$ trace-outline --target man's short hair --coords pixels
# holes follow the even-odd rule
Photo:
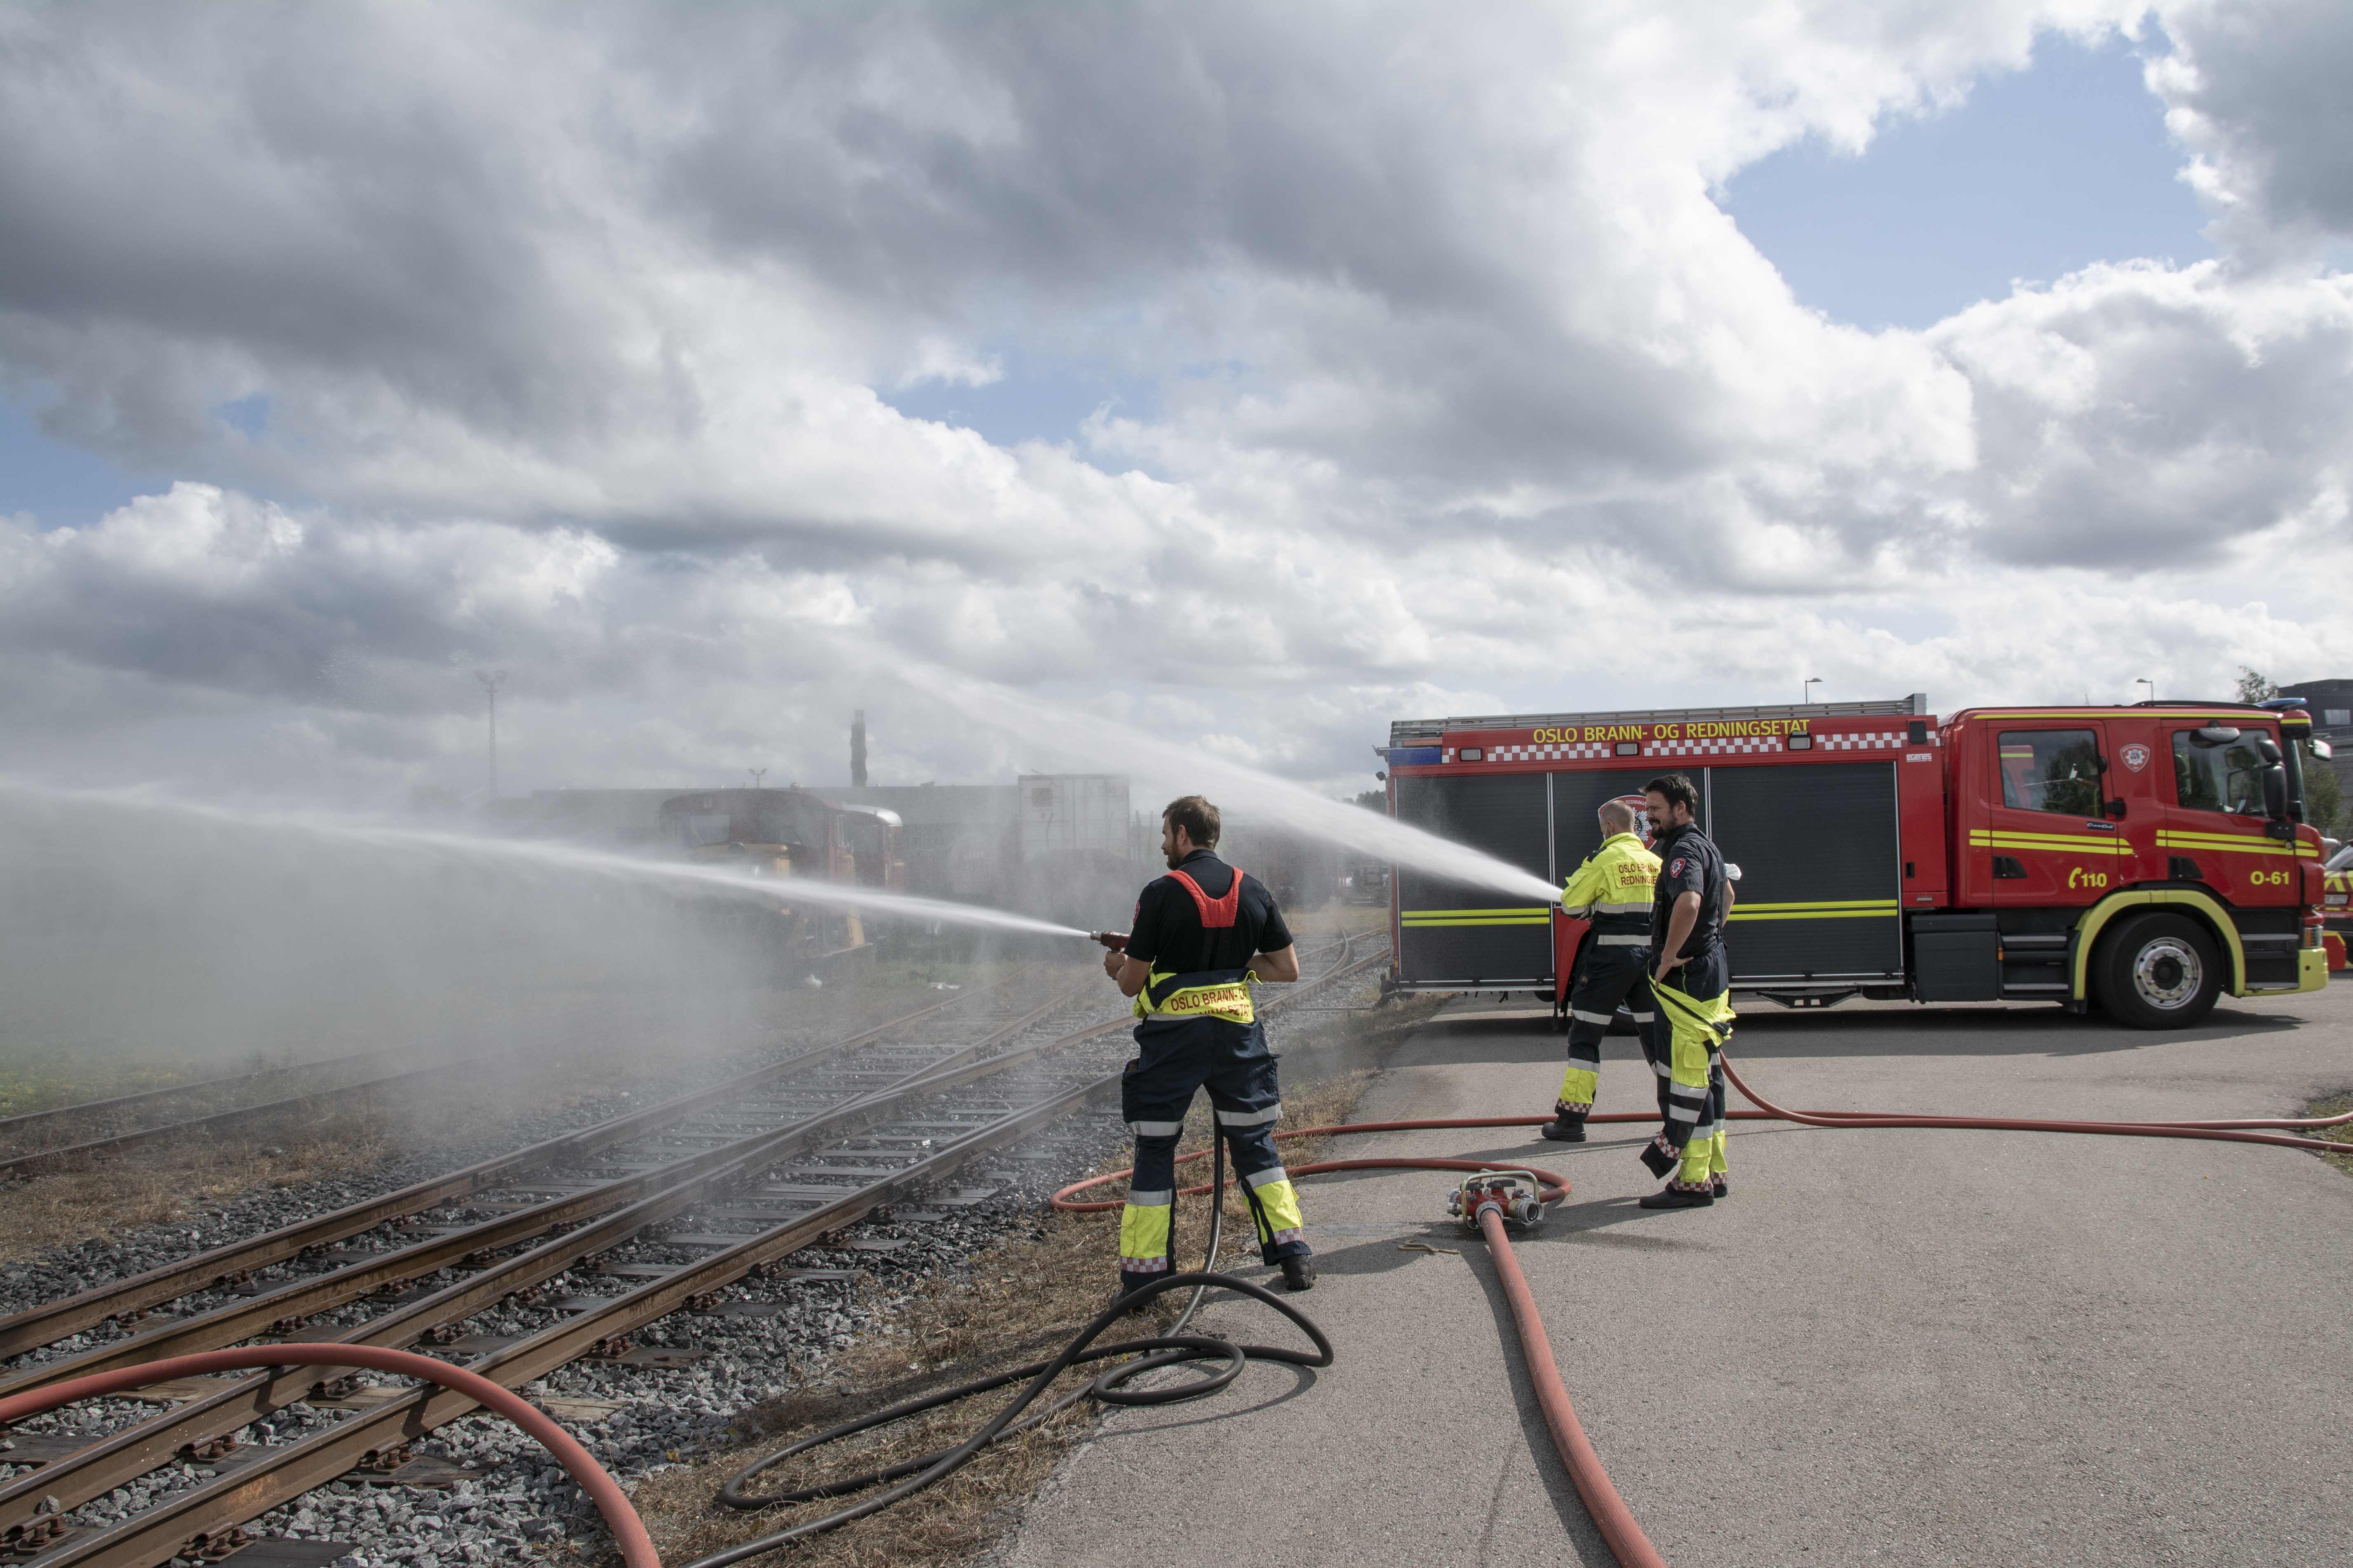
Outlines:
[[[1659,794],[1672,805],[1680,805],[1694,816],[1698,813],[1700,797],[1697,789],[1686,775],[1677,773],[1659,775],[1647,782],[1643,788],[1644,794]]]
[[[1614,798],[1602,804],[1597,814],[1600,824],[1606,832],[1612,834],[1632,832],[1636,816],[1635,809],[1625,801]]]
[[[1173,827],[1182,827],[1187,833],[1196,847],[1215,847],[1221,834],[1221,817],[1219,809],[1203,796],[1196,795],[1181,797],[1170,803],[1163,812],[1164,820]]]

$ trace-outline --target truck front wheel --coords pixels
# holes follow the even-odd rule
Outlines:
[[[2121,921],[2101,944],[2092,979],[2098,1001],[2105,1011],[2119,1022],[2143,1029],[2179,1028],[2197,1024],[2211,1010],[2221,990],[2221,962],[2208,933],[2194,921],[2178,915],[2149,913]]]

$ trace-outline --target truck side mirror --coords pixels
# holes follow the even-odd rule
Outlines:
[[[2286,776],[2284,766],[2274,764],[2265,768],[2262,778],[2266,814],[2274,822],[2286,823],[2290,816]]]

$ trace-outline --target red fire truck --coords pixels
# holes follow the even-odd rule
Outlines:
[[[2316,990],[2327,983],[2320,836],[2304,822],[2303,759],[2326,753],[2301,707],[2215,702],[1973,709],[1939,721],[1917,694],[1901,700],[1715,710],[1540,714],[1396,722],[1386,752],[1391,815],[1559,883],[1599,842],[1595,808],[1662,772],[1683,771],[1702,792],[1704,827],[1744,873],[1727,935],[1736,990],[1792,1006],[1828,1006],[1856,996],[1928,1003],[2040,998],[2144,1027],[2184,1026],[2205,1016],[2219,995]],[[1580,927],[1546,906],[1504,907],[1494,894],[1399,865],[1392,880],[1395,990],[1566,994]]]

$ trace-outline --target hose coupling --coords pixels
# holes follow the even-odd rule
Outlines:
[[[1543,1216],[1542,1187],[1535,1175],[1526,1171],[1489,1171],[1465,1175],[1448,1201],[1448,1213],[1461,1222],[1468,1231],[1480,1229],[1482,1214],[1491,1209],[1502,1219],[1525,1226],[1535,1225]]]

